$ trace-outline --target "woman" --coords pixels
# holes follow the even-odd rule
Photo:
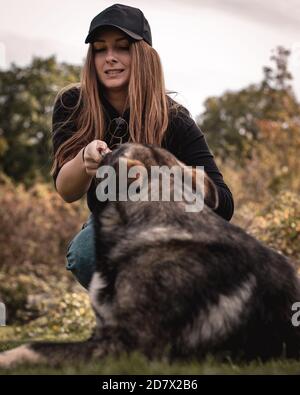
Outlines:
[[[185,108],[174,101],[166,94],[160,58],[152,46],[151,30],[147,20],[139,9],[119,4],[115,4],[101,12],[92,20],[86,41],[89,45],[87,56],[82,72],[80,84],[74,84],[63,89],[56,98],[53,114],[53,141],[54,161],[52,173],[57,191],[66,202],[78,201],[86,192],[88,208],[92,211],[96,201],[94,177],[102,159],[102,155],[111,150],[117,145],[128,141],[158,145],[170,151],[180,160],[190,166],[202,166],[217,186],[219,198],[219,205],[215,212],[227,220],[232,218],[234,206],[232,195],[216,165],[203,135]],[[92,214],[82,229],[69,244],[67,255],[67,269],[71,270],[81,284],[87,288],[94,270],[95,260],[93,241],[93,218]]]

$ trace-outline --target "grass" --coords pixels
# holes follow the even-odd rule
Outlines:
[[[129,355],[124,355],[118,358],[108,357],[102,360],[85,364],[79,362],[72,364],[62,364],[56,367],[50,367],[46,365],[40,365],[34,366],[22,365],[8,370],[4,369],[0,369],[0,375],[14,375],[18,374],[27,375],[38,375],[42,374],[51,375],[55,374],[64,375],[107,375],[122,374],[137,375],[141,374],[148,375],[159,375],[163,374],[168,375],[176,374],[181,375],[213,375],[218,374],[229,375],[239,375],[243,374],[250,375],[260,375],[264,374],[271,375],[276,374],[285,375],[300,375],[300,361],[282,359],[278,360],[272,360],[266,363],[256,361],[246,364],[236,364],[231,361],[221,362],[210,356],[201,362],[195,361],[187,363],[175,363],[171,364],[161,361],[149,361],[142,355],[136,352]],[[0,344],[0,351],[5,351],[24,343],[24,341],[6,342]]]

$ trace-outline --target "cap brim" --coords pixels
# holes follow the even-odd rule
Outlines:
[[[89,43],[93,42],[94,36],[97,30],[102,27],[109,26],[113,26],[121,30],[127,34],[127,35],[136,40],[143,40],[143,37],[126,29],[117,25],[113,24],[103,24],[96,26],[88,35],[86,38],[85,43]]]

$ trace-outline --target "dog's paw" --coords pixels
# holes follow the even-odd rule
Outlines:
[[[42,355],[34,351],[28,345],[25,345],[0,353],[0,368],[8,369],[17,365],[22,364],[34,364],[43,362],[43,358]]]

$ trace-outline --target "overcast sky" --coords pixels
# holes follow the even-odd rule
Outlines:
[[[294,89],[300,99],[300,0],[153,0],[127,1],[121,3],[141,8],[152,27],[153,46],[160,55],[164,70],[167,88],[179,92],[178,100],[188,108],[194,117],[203,110],[202,104],[207,97],[221,94],[226,90],[236,90],[261,80],[263,66],[268,64],[272,49],[281,44],[292,50],[290,69],[294,77]],[[0,0],[0,68],[7,68],[12,61],[20,65],[27,65],[33,55],[43,56],[56,55],[58,60],[82,65],[88,47],[84,42],[92,18],[103,9],[115,3],[115,1],[84,0]]]

